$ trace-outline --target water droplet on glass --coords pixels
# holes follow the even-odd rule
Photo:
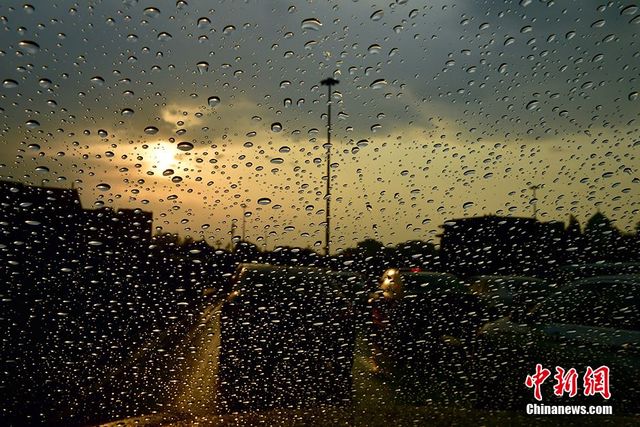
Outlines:
[[[185,141],[186,142],[181,142],[177,144],[177,148],[181,151],[189,151],[193,149],[194,147],[194,146],[191,142]]]
[[[40,125],[40,123],[38,121],[34,120],[28,120],[25,124],[25,126],[29,129],[35,129],[39,127]]]
[[[211,107],[215,107],[220,104],[221,101],[219,97],[217,96],[210,96],[208,99],[208,105]]]
[[[91,83],[101,86],[105,83],[105,79],[100,76],[95,76],[90,79]]]
[[[539,101],[535,100],[534,100],[527,103],[526,108],[528,110],[534,110],[539,108]]]
[[[634,101],[638,100],[639,96],[639,93],[636,91],[629,93],[628,97],[629,101]]]
[[[170,176],[174,174],[174,170],[172,169],[167,169],[162,172],[163,177],[164,176]]]
[[[50,87],[52,84],[51,80],[44,78],[40,78],[38,84],[39,82],[40,87],[45,88],[45,89]]]
[[[9,89],[15,88],[19,86],[18,82],[12,79],[5,79],[3,82],[3,87]]]
[[[160,13],[161,13],[159,9],[154,7],[148,7],[144,9],[143,14],[151,18],[154,18],[160,15]]]
[[[236,30],[236,27],[233,25],[228,25],[224,27],[222,32],[226,35],[230,34]]]
[[[33,41],[25,40],[18,42],[18,48],[28,54],[36,54],[40,49],[40,48],[39,44]]]
[[[48,173],[50,171],[48,167],[44,166],[39,166],[35,168],[35,171],[39,173]]]
[[[270,198],[263,197],[265,198],[259,198],[257,201],[258,204],[261,205],[268,205],[273,202],[272,201]]]
[[[126,117],[130,117],[134,115],[134,110],[127,108],[125,108],[121,110],[121,115]]]
[[[381,89],[387,86],[387,83],[385,79],[377,79],[370,84],[370,87],[373,89]]]
[[[511,37],[508,37],[504,42],[504,46],[507,46],[513,44],[515,42],[515,38]]]
[[[598,20],[592,23],[591,26],[593,28],[600,28],[604,26],[606,21],[603,19],[599,20]]]
[[[384,14],[383,10],[378,10],[371,14],[370,19],[373,21],[379,21],[384,15]]]
[[[382,49],[380,45],[376,44],[369,45],[368,52],[372,54],[376,54],[380,53],[381,49]]]
[[[102,138],[106,138],[108,136],[108,132],[107,131],[103,129],[99,129],[97,133]]]
[[[200,74],[204,74],[208,72],[209,68],[209,66],[208,62],[202,61],[196,64],[197,69]]]
[[[109,184],[105,183],[101,183],[97,185],[96,184],[96,188],[101,191],[107,191],[111,189],[111,187]]]
[[[149,135],[153,135],[157,133],[158,133],[159,129],[157,127],[153,126],[149,126],[144,129],[144,133]]]
[[[160,32],[157,37],[158,40],[163,42],[168,41],[172,39],[172,35],[170,33],[166,32]]]
[[[314,18],[310,18],[302,21],[301,26],[302,30],[309,30],[318,31],[322,25],[322,24],[318,19]]]
[[[271,130],[274,132],[280,132],[282,129],[283,128],[281,123],[279,122],[275,122],[271,124]]]
[[[210,19],[206,17],[202,17],[198,19],[197,23],[197,27],[200,29],[205,29],[209,27],[211,23]]]

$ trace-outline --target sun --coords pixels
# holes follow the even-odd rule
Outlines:
[[[164,144],[159,144],[154,147],[150,161],[153,167],[164,171],[164,170],[172,168],[177,165],[176,153],[174,147]]]

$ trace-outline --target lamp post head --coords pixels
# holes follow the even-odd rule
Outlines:
[[[339,83],[339,81],[330,77],[320,81],[321,85],[331,86],[335,85]]]

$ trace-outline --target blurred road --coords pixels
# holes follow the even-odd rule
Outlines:
[[[192,425],[231,426],[263,425],[274,426],[316,426],[339,425],[350,426],[455,425],[466,426],[489,425],[593,425],[637,425],[637,419],[622,417],[531,417],[522,412],[477,410],[467,400],[464,404],[451,402],[465,402],[463,395],[460,400],[452,399],[461,389],[455,387],[455,379],[445,372],[435,376],[432,398],[427,396],[420,404],[407,403],[406,390],[400,390],[398,382],[391,383],[372,373],[366,341],[361,333],[358,337],[353,371],[354,377],[353,403],[347,407],[320,406],[306,409],[290,409],[223,414],[218,414],[215,388],[218,365],[217,360],[220,341],[219,325],[221,302],[207,306],[181,337],[174,336],[184,329],[176,328],[156,342],[155,348],[148,347],[137,355],[127,372],[121,371],[115,383],[132,377],[135,372],[144,372],[135,383],[148,386],[137,389],[133,382],[126,382],[127,394],[138,405],[127,409],[143,416],[115,417],[105,426],[188,426]],[[168,382],[170,388],[164,388],[159,384]]]

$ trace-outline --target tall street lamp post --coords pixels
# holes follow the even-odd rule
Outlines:
[[[331,87],[339,83],[339,81],[330,77],[321,81],[321,85],[327,86],[328,91],[327,94],[327,106],[328,110],[327,117],[327,168],[326,201],[325,237],[325,255],[329,257],[330,249],[330,211],[331,189]]]

